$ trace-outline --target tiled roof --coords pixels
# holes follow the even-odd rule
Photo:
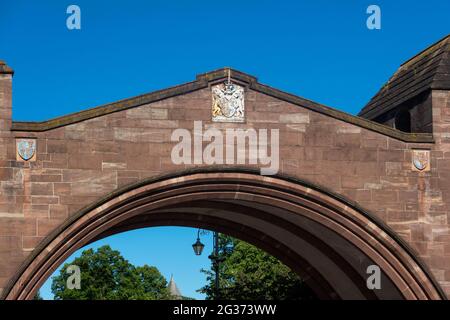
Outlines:
[[[381,89],[360,112],[359,116],[372,120],[378,116],[394,108],[404,102],[430,89],[450,89],[450,35],[448,35],[431,46],[405,62]]]
[[[168,287],[169,291],[172,296],[177,297],[182,297],[181,293],[176,284],[173,278],[173,276],[172,274],[168,285]]]

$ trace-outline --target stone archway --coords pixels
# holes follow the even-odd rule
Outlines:
[[[278,176],[274,177],[261,176],[252,171],[233,169],[225,170],[205,169],[189,171],[145,180],[114,192],[72,216],[69,220],[52,232],[28,258],[10,282],[4,293],[5,299],[31,299],[42,284],[61,263],[75,251],[90,242],[121,231],[151,226],[174,225],[210,228],[235,236],[254,244],[272,254],[300,274],[321,299],[441,299],[445,297],[424,266],[404,242],[400,239],[383,223],[357,205],[320,187],[301,180]],[[382,271],[382,286],[380,290],[368,290],[366,284],[366,266],[377,264]]]

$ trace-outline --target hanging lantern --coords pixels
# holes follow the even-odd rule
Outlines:
[[[200,241],[199,237],[198,237],[196,242],[192,245],[194,252],[197,256],[200,256],[202,253],[203,249],[205,245]]]

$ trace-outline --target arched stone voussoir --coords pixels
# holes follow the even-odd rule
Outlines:
[[[75,251],[88,243],[107,235],[134,228],[161,225],[186,225],[219,229],[244,238],[266,250],[297,271],[301,268],[311,271],[311,277],[329,291],[329,299],[333,294],[345,299],[358,299],[395,297],[406,299],[446,299],[444,295],[431,274],[412,250],[389,227],[355,203],[309,182],[285,176],[261,176],[255,170],[223,169],[196,169],[141,181],[116,191],[76,213],[50,234],[32,253],[18,271],[2,294],[4,299],[31,299],[42,284],[61,263]],[[381,269],[387,285],[378,292],[370,292],[364,286],[363,267],[370,263],[377,264]],[[365,262],[360,265],[353,263],[359,259]],[[181,215],[182,207],[186,211]]]

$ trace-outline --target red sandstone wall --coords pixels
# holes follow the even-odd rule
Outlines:
[[[246,92],[246,112],[247,124],[213,124],[218,128],[233,127],[280,128],[280,172],[311,181],[326,187],[355,201],[385,221],[418,252],[432,270],[446,292],[450,297],[450,231],[448,222],[450,194],[450,129],[449,92],[437,92],[433,94],[434,113],[436,144],[414,146],[333,118],[301,108],[256,92]],[[175,143],[170,143],[170,135],[175,128],[193,128],[193,120],[203,120],[204,124],[211,124],[211,94],[209,88],[188,94],[40,133],[14,132],[13,136],[38,137],[37,162],[15,162],[15,146],[9,139],[0,141],[0,287],[4,286],[22,261],[49,232],[78,210],[117,188],[144,178],[186,168],[172,164],[170,154]],[[411,151],[413,147],[432,149],[431,171],[419,173],[411,170]]]

